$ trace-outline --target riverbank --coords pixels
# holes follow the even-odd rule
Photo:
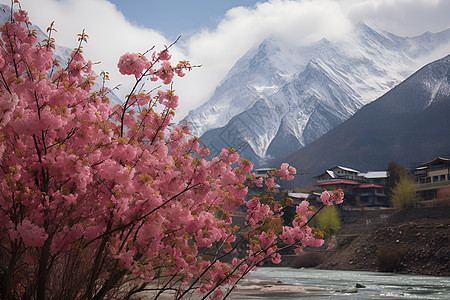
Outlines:
[[[364,226],[355,222],[348,224],[344,224],[336,239],[337,245],[333,251],[317,253],[307,251],[292,261],[293,266],[301,268],[305,261],[314,262],[314,266],[304,266],[333,270],[349,270],[380,271],[410,274],[418,274],[438,276],[450,276],[450,207],[439,207],[437,208],[412,208],[399,211],[385,218],[378,224],[371,224],[374,226]]]
[[[248,299],[257,300],[274,299],[281,300],[304,299],[333,299],[340,300],[344,299],[359,300],[408,299],[422,299],[447,300],[450,292],[450,277],[437,277],[418,275],[384,273],[360,271],[348,271],[305,269],[296,269],[284,267],[262,267],[250,274],[249,278],[239,284],[239,289],[230,294],[229,299],[235,300]]]

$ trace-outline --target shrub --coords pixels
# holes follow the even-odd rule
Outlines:
[[[407,250],[403,248],[399,248],[391,247],[388,248],[379,246],[376,253],[377,257],[377,262],[378,270],[382,272],[389,272],[400,271],[402,268],[402,262],[407,254]]]
[[[341,227],[341,221],[339,215],[339,213],[336,207],[337,206],[328,206],[324,211],[320,212],[318,216],[318,225],[319,227],[326,236],[330,237],[337,232],[338,232]]]
[[[322,263],[324,260],[324,255],[326,255],[322,252],[314,251],[304,251],[296,256],[292,263],[292,267],[297,268],[303,268],[301,267],[310,268],[315,267]]]
[[[391,201],[393,202],[395,207],[401,208],[414,207],[420,199],[418,193],[416,192],[414,180],[409,174],[402,175],[392,191]]]

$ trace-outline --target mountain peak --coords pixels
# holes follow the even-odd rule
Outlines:
[[[363,21],[359,22],[355,25],[355,29],[358,35],[364,39],[369,39],[367,40],[375,41],[378,43],[384,44],[387,42],[391,43],[393,38],[394,40],[397,36],[382,29],[375,25],[369,25]]]
[[[400,37],[363,22],[359,22],[349,39],[333,42],[323,39],[309,45],[297,46],[285,42],[272,36],[250,50],[238,61],[215,91],[209,101],[186,117],[192,124],[194,134],[200,136],[207,146],[212,148],[229,147],[238,144],[236,140],[239,135],[239,142],[246,143],[248,156],[242,158],[253,159],[252,163],[268,161],[268,152],[271,157],[286,155],[286,151],[301,147],[313,141],[354,114],[362,106],[378,98],[406,78],[425,60],[436,58],[435,50],[439,48],[448,48],[450,44],[450,34],[430,34],[424,39]],[[438,99],[445,90],[443,86],[434,93]],[[282,148],[274,144],[285,141]]]
[[[355,26],[356,29],[362,32],[369,32],[371,33],[380,31],[381,30],[374,25],[370,25],[363,21],[359,21]]]
[[[258,47],[258,52],[260,53],[264,53],[265,55],[269,55],[274,53],[280,50],[280,42],[273,37],[272,36],[262,40],[264,41],[260,43]]]
[[[312,175],[316,174],[332,165],[351,165],[357,169],[385,169],[390,161],[407,162],[426,161],[438,156],[449,155],[450,141],[448,137],[448,129],[450,125],[450,84],[449,80],[450,60],[450,54],[423,67],[380,98],[363,107],[346,121],[303,148],[296,151],[286,158],[279,159],[292,165],[299,170],[308,170]],[[306,184],[312,180],[312,176],[300,176],[295,179],[295,184]]]

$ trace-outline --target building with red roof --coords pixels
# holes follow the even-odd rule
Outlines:
[[[387,171],[371,171],[364,173],[351,168],[340,166],[336,166],[327,170],[315,177],[317,181],[315,185],[318,191],[321,190],[335,190],[340,189],[344,191],[346,201],[344,202],[346,205],[361,206],[390,206],[385,184],[387,176]]]

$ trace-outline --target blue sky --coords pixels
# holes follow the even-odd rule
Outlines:
[[[122,76],[117,71],[117,63],[120,56],[127,52],[144,52],[153,46],[159,49],[171,43],[181,33],[183,38],[171,49],[175,60],[185,59],[202,66],[188,73],[187,76],[175,82],[175,89],[180,98],[180,106],[177,114],[179,118],[185,116],[190,109],[194,109],[209,99],[214,90],[237,60],[250,49],[260,44],[265,38],[273,36],[296,45],[310,44],[323,38],[334,40],[345,38],[355,24],[362,21],[401,36],[412,36],[421,34],[427,31],[436,32],[450,28],[450,0],[270,0],[264,1],[246,0],[77,0],[20,0],[23,9],[28,11],[32,23],[36,24],[44,30],[53,21],[58,32],[53,35],[59,45],[72,48],[77,45],[76,37],[84,28],[89,35],[89,40],[84,49],[85,56],[95,62],[94,68],[98,73],[102,70],[109,71],[111,80],[110,86],[120,85],[119,96],[127,94],[133,83],[133,78]],[[11,0],[0,0],[4,4],[10,4]]]
[[[173,39],[180,35],[190,35],[202,28],[215,28],[219,24],[226,12],[228,10],[236,6],[243,6],[252,7],[258,2],[266,2],[268,1],[248,0],[241,1],[233,0],[166,0],[162,1],[128,0],[108,0],[112,3],[121,11],[128,20],[137,25],[144,26],[148,28],[152,28],[163,33],[168,38]]]

